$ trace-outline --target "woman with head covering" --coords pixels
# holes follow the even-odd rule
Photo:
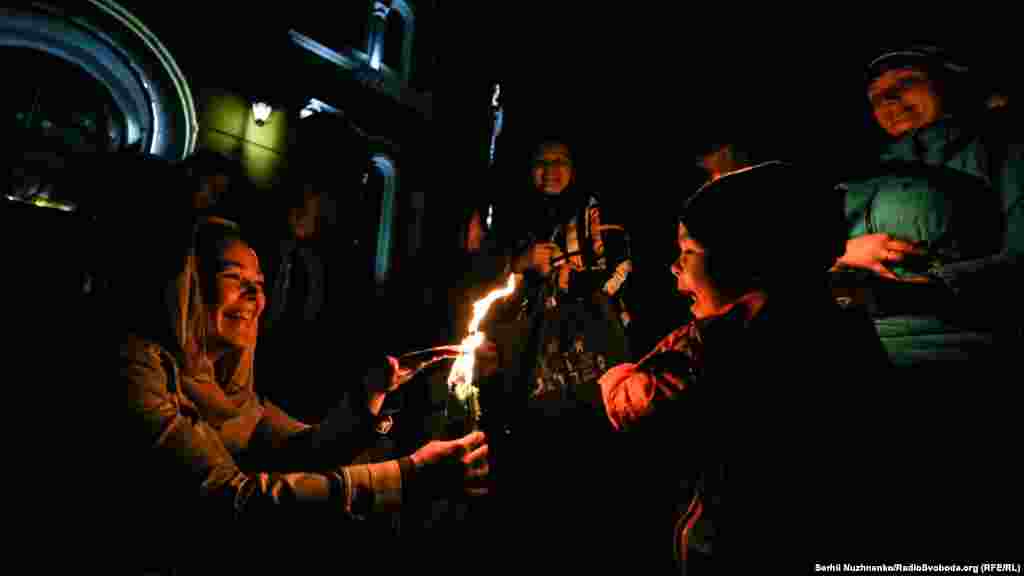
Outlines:
[[[231,222],[206,218],[184,235],[169,226],[156,236],[161,241],[141,242],[132,257],[134,283],[117,302],[126,313],[128,335],[120,344],[120,405],[127,409],[115,436],[124,440],[123,450],[113,457],[126,471],[120,496],[139,513],[130,521],[149,538],[165,543],[176,534],[183,534],[197,546],[179,550],[181,555],[215,543],[205,537],[224,538],[243,525],[263,527],[246,534],[276,533],[318,511],[339,520],[392,510],[408,499],[431,498],[456,489],[462,480],[487,469],[468,469],[487,455],[480,432],[451,442],[433,442],[398,460],[362,465],[347,465],[358,451],[391,428],[391,421],[379,415],[384,398],[425,366],[457,353],[446,349],[416,365],[406,365],[391,357],[368,373],[351,402],[343,403],[317,426],[296,421],[257,394],[253,369],[260,316],[264,308],[263,277],[258,258]],[[188,564],[192,559],[171,554],[169,563]]]
[[[643,474],[632,492],[619,483],[634,517],[631,562],[650,562],[664,569],[673,555],[665,544],[673,540],[676,568],[692,574],[728,573],[719,563],[757,557],[749,546],[779,529],[786,540],[771,546],[781,549],[812,545],[806,532],[790,533],[785,530],[809,519],[801,508],[836,485],[826,474],[808,474],[811,467],[831,468],[816,455],[816,441],[830,444],[833,455],[845,455],[854,428],[846,418],[872,393],[864,386],[886,370],[885,356],[867,318],[842,311],[830,298],[827,272],[843,244],[840,199],[803,169],[780,162],[767,162],[728,173],[702,187],[684,206],[678,225],[679,257],[672,266],[679,292],[690,299],[694,319],[671,333],[638,362],[615,366],[599,380],[605,408],[614,428],[625,431],[622,468]],[[828,537],[836,535],[829,524],[818,522],[813,529]],[[767,458],[773,465],[770,473],[751,464],[757,458]],[[725,548],[712,554],[712,542],[720,532]],[[797,213],[808,223],[799,227],[790,224]],[[780,247],[800,245],[799,253],[786,253]],[[852,365],[845,360],[850,354],[859,359]]]
[[[969,359],[980,364],[998,361],[1001,338],[1019,334],[1020,313],[1007,313],[1001,304],[1013,296],[1020,256],[1024,248],[1024,144],[1004,111],[987,111],[983,91],[965,66],[935,47],[912,47],[884,52],[867,65],[866,92],[874,119],[887,139],[877,163],[862,177],[851,178],[841,186],[845,193],[849,240],[836,268],[849,273],[837,277],[837,284],[852,290],[875,317],[878,330],[894,364],[933,377],[950,376],[949,370]]]

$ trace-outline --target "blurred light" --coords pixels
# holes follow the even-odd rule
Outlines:
[[[46,198],[37,196],[27,200],[25,199],[10,195],[4,195],[7,200],[48,208],[56,209],[67,212],[73,212],[76,207],[72,204],[65,202],[52,201]]]
[[[310,98],[304,108],[300,112],[300,119],[304,119],[318,113],[324,113],[341,114],[340,110],[316,98]]]
[[[494,121],[491,138],[489,153],[489,161],[490,165],[493,165],[495,158],[497,140],[502,130],[503,124],[503,108],[498,108],[494,114]]]
[[[493,222],[493,205],[488,205],[488,213],[486,219],[486,225],[487,229],[491,229]]]
[[[265,102],[259,101],[252,104],[252,109],[255,122],[258,126],[263,126],[269,118],[272,112],[272,107]]]
[[[495,84],[495,89],[492,100],[492,106],[496,107],[500,106],[498,101],[500,94],[500,83]]]
[[[158,139],[160,136],[160,127],[159,120],[160,116],[158,113],[155,100],[151,102],[151,106],[153,121],[153,131],[151,147],[153,151],[157,150],[158,143]]]
[[[318,99],[313,98],[309,100],[309,106],[314,108],[318,112],[328,112],[338,114],[342,112],[340,110]]]
[[[374,16],[382,19],[386,19],[391,9],[388,2],[376,1],[374,4],[373,12]]]

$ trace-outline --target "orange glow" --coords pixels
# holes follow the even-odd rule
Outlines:
[[[507,297],[513,293],[517,284],[517,275],[511,274],[504,288],[493,290],[484,297],[473,304],[473,315],[468,328],[469,335],[460,344],[461,354],[455,361],[452,367],[447,381],[449,389],[453,391],[459,400],[472,402],[475,407],[476,389],[473,385],[473,376],[475,361],[475,351],[485,340],[485,334],[479,331],[479,327],[494,302]]]

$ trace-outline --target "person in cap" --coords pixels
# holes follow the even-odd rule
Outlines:
[[[845,252],[836,265],[838,284],[858,287],[861,303],[875,316],[878,329],[895,365],[910,369],[934,368],[945,375],[950,362],[962,364],[965,360],[998,362],[999,352],[1020,335],[1021,314],[999,310],[1019,285],[1016,279],[1024,238],[1024,149],[1020,133],[1003,110],[988,110],[969,68],[934,47],[914,47],[886,51],[868,63],[866,93],[875,121],[888,138],[877,160],[862,173],[843,182],[849,238]]]
[[[885,51],[867,64],[864,90],[875,121],[885,139],[879,154],[863,171],[842,183],[848,239],[845,252],[836,263],[834,281],[837,296],[847,305],[858,306],[870,314],[896,372],[886,386],[886,410],[905,415],[900,434],[893,436],[892,449],[958,463],[971,459],[974,445],[998,446],[1011,433],[999,412],[1010,405],[1008,383],[1018,379],[1022,316],[1018,301],[1021,254],[1024,250],[1024,141],[1010,109],[988,109],[983,88],[969,67],[935,47],[915,46]],[[932,541],[961,546],[968,536],[992,542],[1000,524],[993,514],[1005,509],[1004,495],[1013,493],[1005,477],[957,470],[941,474],[910,467],[888,481],[893,492],[905,494],[900,523],[912,517],[929,530],[945,522],[943,509],[917,489],[925,484],[941,493],[968,492],[977,495],[976,503],[959,518],[974,530],[933,534]]]
[[[675,569],[692,574],[725,573],[722,563],[755,557],[751,545],[776,530],[785,535],[775,545],[793,555],[823,554],[828,541],[842,542],[837,524],[811,512],[816,507],[842,518],[848,516],[823,494],[836,489],[838,476],[828,479],[834,463],[821,461],[816,441],[828,442],[835,456],[854,452],[852,417],[872,394],[865,384],[884,375],[888,362],[867,317],[839,309],[828,292],[828,269],[842,249],[844,238],[839,195],[829,193],[828,183],[805,168],[773,161],[730,172],[706,184],[684,204],[678,226],[679,257],[671,266],[679,293],[692,301],[693,319],[668,335],[640,361],[613,367],[599,380],[606,412],[614,427],[623,433],[622,468],[636,472],[638,466],[645,471],[632,492],[620,487],[629,497],[628,509],[642,511],[632,520],[634,561],[655,563],[652,569],[669,569],[655,559],[674,557]],[[761,473],[744,454],[744,448],[755,454],[769,454],[778,476]],[[790,224],[797,212],[810,224],[798,227]],[[803,248],[795,253],[779,248],[795,245]],[[846,360],[851,354],[859,359],[853,365]],[[649,454],[661,456],[653,464]],[[736,444],[730,436],[746,439]],[[818,538],[807,529],[813,524]]]

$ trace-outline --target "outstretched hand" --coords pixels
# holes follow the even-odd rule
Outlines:
[[[449,345],[434,348],[421,353],[408,354],[397,357],[388,356],[388,361],[391,368],[391,375],[389,392],[394,390],[410,380],[424,369],[444,360],[457,358],[462,352],[462,347],[458,345]]]
[[[430,349],[420,352],[398,356],[386,356],[387,366],[382,370],[376,370],[367,376],[367,391],[372,394],[379,393],[387,394],[396,390],[426,368],[444,360],[457,358],[461,354],[462,348],[458,345],[450,345]]]
[[[449,345],[397,357],[391,356],[386,356],[386,362],[379,365],[368,372],[365,379],[365,386],[367,405],[371,413],[375,415],[379,414],[387,394],[396,390],[426,368],[445,359],[458,357],[461,353],[461,346],[455,345]]]

